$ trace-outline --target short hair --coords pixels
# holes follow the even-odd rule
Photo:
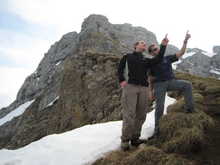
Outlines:
[[[134,48],[136,51],[136,47],[139,43],[139,41],[138,41],[134,43]]]
[[[151,53],[152,53],[152,48],[157,45],[153,44],[151,44],[148,48],[148,52]]]

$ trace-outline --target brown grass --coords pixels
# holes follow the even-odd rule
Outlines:
[[[143,146],[139,148],[139,149],[128,152],[118,151],[114,151],[110,153],[105,157],[100,159],[93,163],[93,165],[193,165],[195,164],[191,161],[184,158],[180,155],[176,154],[168,154],[163,151],[160,149],[153,146]]]
[[[162,118],[160,122],[160,126],[161,132],[160,140],[159,142],[164,150],[168,152],[185,153],[192,151],[198,150],[199,149],[204,145],[206,144],[205,131],[206,130],[213,127],[215,123],[214,122],[212,118],[201,111],[198,111],[198,112],[190,114],[183,113],[177,112],[169,113]]]

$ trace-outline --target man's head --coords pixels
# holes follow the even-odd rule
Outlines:
[[[155,56],[159,54],[160,50],[160,49],[157,45],[153,44],[148,47],[148,51],[151,56]]]
[[[142,52],[146,51],[147,47],[146,48],[146,43],[143,41],[139,41],[134,44],[134,48],[136,52]]]

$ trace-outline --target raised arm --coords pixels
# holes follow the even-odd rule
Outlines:
[[[163,39],[160,46],[160,50],[158,55],[154,58],[150,60],[152,61],[150,61],[151,63],[151,65],[157,64],[158,63],[163,59],[166,49],[167,46],[169,41],[167,37],[167,33],[164,39]]]
[[[185,52],[187,47],[187,43],[189,39],[190,37],[191,39],[191,35],[187,32],[189,31],[187,31],[183,44],[183,45],[179,52],[176,53],[177,58],[180,58]]]

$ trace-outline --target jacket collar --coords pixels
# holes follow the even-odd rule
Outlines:
[[[134,55],[138,55],[143,56],[142,52],[138,52],[134,51],[133,53]]]

